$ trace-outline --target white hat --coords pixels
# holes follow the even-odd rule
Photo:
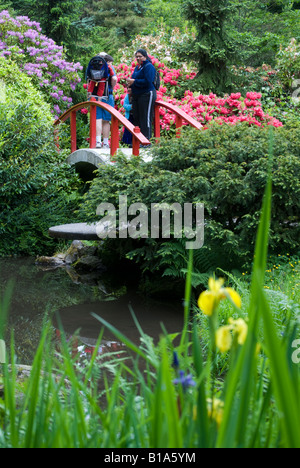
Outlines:
[[[113,57],[105,52],[100,52],[98,55],[102,57],[107,61],[113,62],[114,61]]]

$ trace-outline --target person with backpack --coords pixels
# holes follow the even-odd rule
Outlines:
[[[139,126],[141,131],[146,138],[150,141],[152,134],[152,125],[154,114],[154,107],[157,96],[156,93],[156,88],[154,84],[157,77],[156,70],[147,54],[146,50],[142,49],[138,49],[135,54],[137,64],[131,77],[127,79],[128,86],[130,86],[132,91],[132,105],[133,123],[135,126]]]
[[[110,132],[111,114],[107,111],[101,108],[97,108],[97,129],[96,146],[97,148],[101,147],[101,133],[103,136],[103,148],[109,148],[109,138]],[[113,89],[117,83],[117,77],[116,72],[113,66],[113,57],[103,51],[98,55],[103,56],[110,70],[110,76],[108,80],[108,100],[106,101],[109,105],[113,107],[115,106],[115,102],[113,93]]]
[[[94,57],[90,62],[87,69],[86,75],[88,82],[88,92],[90,96],[96,97],[98,101],[104,102],[114,107],[113,89],[117,82],[117,78],[116,73],[112,65],[113,59],[112,57],[104,52],[102,52]],[[110,128],[111,114],[107,111],[97,106],[96,117],[96,148],[109,148],[109,140]],[[102,137],[103,133],[103,147],[101,141]]]

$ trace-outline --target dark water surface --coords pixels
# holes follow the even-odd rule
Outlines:
[[[140,335],[135,324],[130,311],[130,305],[144,332],[157,342],[162,331],[161,322],[169,333],[178,333],[182,330],[183,322],[183,308],[180,301],[168,302],[147,299],[123,287],[118,290],[112,290],[105,281],[105,275],[97,278],[80,277],[73,271],[62,268],[46,270],[36,266],[33,258],[0,259],[0,294],[2,295],[10,279],[15,283],[10,307],[7,331],[8,339],[12,329],[14,333],[15,346],[18,362],[24,364],[31,364],[34,355],[39,342],[42,325],[45,314],[52,319],[53,327],[58,328],[56,317],[56,312],[67,336],[71,336],[79,330],[79,340],[82,346],[89,348],[94,346],[102,328],[101,324],[91,313],[98,315],[115,327],[136,344],[140,344]],[[101,345],[104,350],[113,350],[122,346],[108,330],[104,329]]]

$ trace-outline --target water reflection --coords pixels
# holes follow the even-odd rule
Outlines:
[[[94,317],[90,314],[95,314],[108,322],[120,331],[133,342],[137,343],[139,340],[139,334],[129,307],[130,305],[144,332],[157,340],[162,332],[161,323],[163,323],[169,333],[174,333],[179,332],[182,328],[182,311],[177,305],[167,304],[163,304],[148,300],[144,300],[133,293],[115,300],[90,303],[86,303],[61,309],[59,314],[64,330],[71,335],[79,329],[80,336],[97,339],[102,327],[101,323]],[[104,330],[103,339],[108,341],[115,339],[114,335],[105,328]]]
[[[16,283],[10,309],[8,332],[14,331],[16,353],[19,361],[23,364],[30,364],[38,346],[44,315],[53,317],[53,327],[58,328],[56,314],[57,312],[66,335],[72,336],[76,331],[80,341],[79,345],[92,350],[102,329],[101,323],[92,316],[92,312],[111,324],[136,344],[140,344],[140,334],[135,324],[128,305],[130,305],[143,331],[150,336],[157,342],[162,331],[161,322],[169,333],[177,333],[181,331],[183,323],[183,316],[182,307],[179,301],[164,303],[139,297],[134,291],[120,297],[115,297],[114,292],[107,291],[107,286],[101,278],[91,284],[82,284],[78,281],[74,282],[74,278],[65,269],[58,269],[50,271],[43,271],[35,265],[34,259],[0,259],[0,296],[10,279]],[[115,350],[123,347],[108,330],[104,328],[101,346],[104,351],[108,349]]]
[[[123,344],[116,341],[115,335],[98,321],[92,314],[93,313],[100,317],[113,326],[134,343],[140,345],[140,333],[133,318],[132,311],[143,331],[147,335],[153,338],[153,342],[157,343],[161,334],[163,333],[163,328],[170,334],[179,334],[183,326],[183,317],[182,310],[177,303],[173,304],[167,303],[163,304],[152,300],[146,300],[133,293],[124,296],[118,299],[109,301],[100,301],[92,303],[86,303],[61,309],[58,313],[59,321],[54,317],[54,326],[59,327],[58,321],[61,322],[64,331],[69,337],[75,334],[78,338],[78,347],[85,346],[88,354],[95,345],[99,334],[103,331],[101,346],[98,353],[106,352],[109,350],[116,351],[122,349]]]

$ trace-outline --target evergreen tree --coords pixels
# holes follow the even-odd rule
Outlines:
[[[231,77],[228,66],[232,61],[234,49],[227,35],[225,27],[226,21],[229,17],[231,10],[230,0],[220,0],[217,2],[214,0],[183,0],[183,11],[187,19],[193,23],[196,28],[196,38],[181,50],[187,58],[196,61],[198,68],[198,73],[194,83],[200,91],[204,93],[212,92],[219,94],[230,90],[231,82]]]
[[[97,18],[100,24],[109,29],[115,29],[118,36],[123,36],[127,39],[134,36],[139,33],[141,33],[145,25],[145,19],[142,17],[145,11],[143,6],[144,2],[139,2],[135,0],[101,0],[97,2],[99,5],[99,11]]]

